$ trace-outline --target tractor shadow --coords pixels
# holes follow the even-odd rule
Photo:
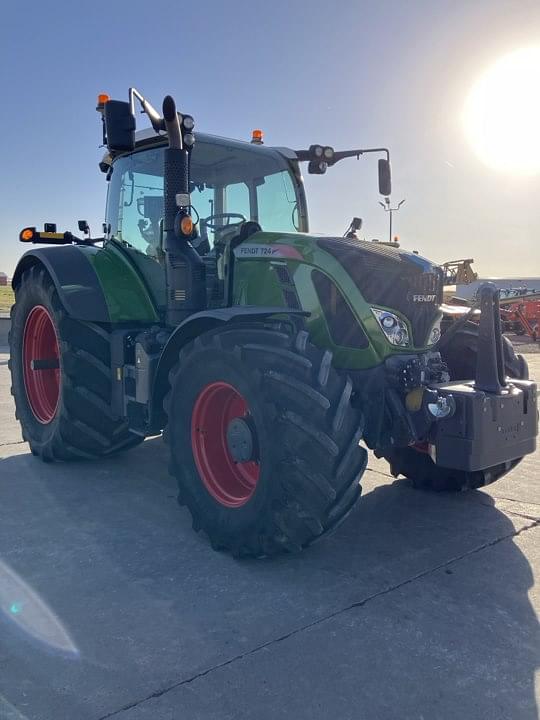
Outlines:
[[[137,676],[139,655],[143,653],[154,669],[140,677],[152,691],[161,685],[161,678],[171,672],[173,678],[269,642],[336,613],[375,612],[377,603],[398,602],[400,609],[440,651],[441,657],[433,658],[410,637],[394,648],[385,646],[367,649],[381,666],[399,674],[396,663],[408,663],[412,657],[424,670],[424,684],[435,693],[443,682],[448,692],[474,675],[488,709],[519,707],[509,717],[537,719],[533,675],[539,663],[540,634],[537,619],[527,594],[534,582],[531,567],[518,545],[517,531],[531,522],[499,512],[490,496],[482,493],[437,496],[413,490],[406,481],[394,481],[372,472],[366,472],[364,498],[338,530],[303,553],[264,560],[238,560],[212,551],[205,537],[192,531],[189,513],[177,505],[175,481],[167,474],[167,457],[161,438],[154,438],[124,455],[92,463],[46,465],[26,453],[0,460],[0,560],[10,564],[51,606],[71,633],[82,655],[99,658],[106,648],[107,662]],[[441,679],[450,649],[455,653],[449,678]],[[403,617],[378,619],[395,624],[399,635]],[[177,638],[183,638],[183,650],[178,649]]]

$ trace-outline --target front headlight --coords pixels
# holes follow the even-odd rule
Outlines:
[[[390,343],[397,346],[405,347],[409,347],[409,335],[407,326],[401,319],[391,312],[371,307],[372,312]]]
[[[430,333],[427,344],[429,346],[435,345],[439,340],[441,336],[441,330],[442,314],[436,321],[432,327]]]

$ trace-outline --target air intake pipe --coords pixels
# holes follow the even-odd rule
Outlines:
[[[166,96],[163,102],[163,113],[164,123],[168,136],[169,144],[164,153],[164,241],[166,272],[167,300],[166,321],[169,326],[176,326],[188,316],[206,307],[205,265],[190,241],[193,237],[194,229],[190,213],[191,209],[189,175],[190,155],[194,139],[192,134],[193,120],[188,116],[182,117],[177,113],[174,99],[170,96]]]

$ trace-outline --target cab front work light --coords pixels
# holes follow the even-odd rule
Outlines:
[[[398,316],[388,311],[371,307],[372,311],[386,337],[392,345],[403,347],[409,347],[409,334],[407,326]]]

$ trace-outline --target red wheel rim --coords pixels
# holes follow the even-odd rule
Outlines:
[[[198,471],[205,487],[213,498],[226,507],[241,507],[253,496],[259,479],[260,467],[256,461],[235,462],[229,452],[227,441],[227,430],[230,422],[235,418],[243,418],[249,416],[249,407],[243,396],[231,385],[222,381],[211,383],[204,387],[197,398],[192,414],[191,435],[193,454]]]
[[[22,355],[24,380],[27,399],[35,418],[42,424],[49,424],[55,417],[59,402],[60,392],[59,344],[53,321],[49,312],[44,306],[38,305],[33,308],[27,317],[24,329]]]

